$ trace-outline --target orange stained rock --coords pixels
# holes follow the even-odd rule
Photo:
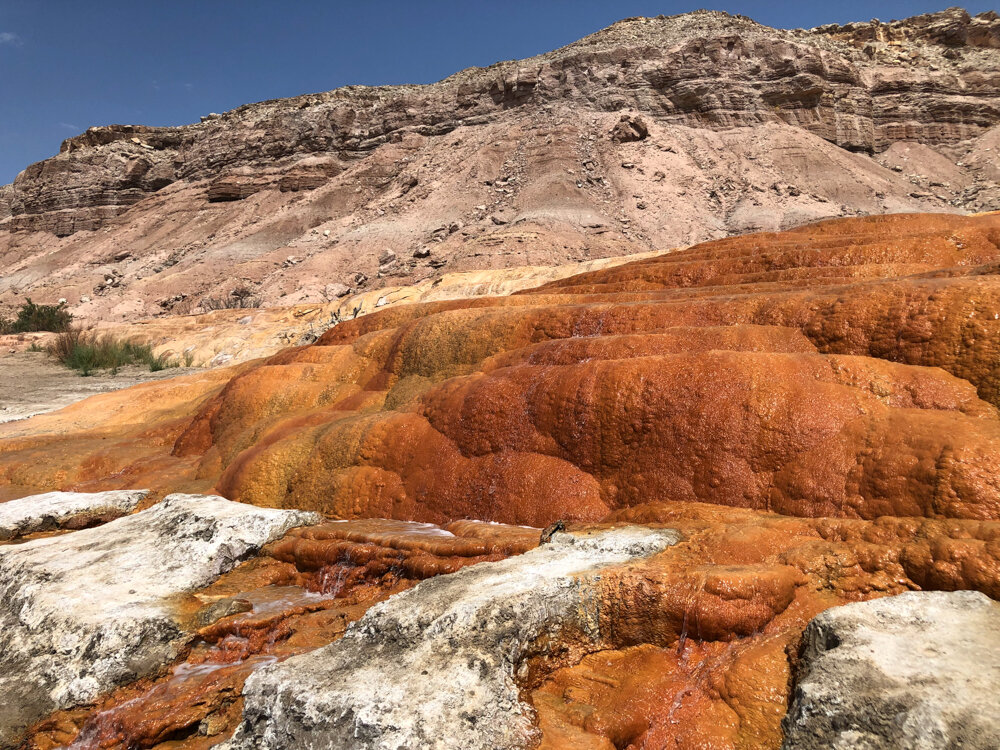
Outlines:
[[[442,523],[466,517],[542,527],[557,519],[593,521],[621,509],[652,501],[702,501],[807,516],[874,518],[884,515],[992,519],[1000,514],[1000,279],[1000,216],[903,215],[824,222],[784,233],[736,237],[568,279],[519,296],[398,306],[338,325],[311,346],[288,349],[262,362],[244,364],[185,406],[170,407],[139,425],[139,397],[127,428],[114,432],[74,431],[60,414],[48,417],[64,434],[37,435],[30,421],[19,428],[24,437],[0,443],[0,477],[12,485],[42,489],[148,484],[158,491],[212,487],[228,497],[262,505],[314,508],[341,518],[381,517]],[[129,390],[116,396],[128,411]]]
[[[701,504],[666,503],[641,506],[616,513],[609,521],[663,523],[683,530],[686,540],[647,561],[607,571],[602,575],[601,616],[602,649],[528,684],[546,748],[778,748],[799,636],[809,619],[829,606],[922,588],[972,588],[999,597],[1000,565],[1000,522],[885,518],[874,521],[843,519],[798,519]]]
[[[901,264],[911,273],[917,270],[931,271],[944,268],[977,266],[997,260],[997,242],[1000,238],[1000,219],[996,214],[962,217],[945,214],[891,214],[854,219],[821,221],[778,233],[762,233],[738,236],[700,244],[686,252],[661,256],[614,268],[584,273],[551,282],[539,288],[543,293],[573,291],[600,286],[617,292],[644,286],[656,289],[667,287],[703,285],[720,286],[720,279],[732,277],[742,280],[749,274],[773,274],[781,272],[832,269],[849,278],[851,269]],[[902,275],[882,272],[879,276]]]
[[[1000,597],[1000,521],[888,517],[879,519],[799,518],[704,503],[666,502],[623,508],[599,524],[643,523],[680,529],[684,540],[651,559],[604,569],[595,581],[600,640],[592,643],[578,634],[563,633],[551,642],[545,656],[520,673],[524,697],[535,706],[545,748],[778,748],[799,635],[811,617],[829,606],[922,588],[972,588]],[[70,741],[83,726],[84,747],[199,747],[224,739],[238,720],[242,682],[254,666],[330,643],[372,604],[426,576],[524,550],[536,543],[538,530],[461,520],[442,528],[383,519],[367,519],[297,529],[266,548],[265,556],[237,568],[184,604],[181,613],[190,620],[207,604],[237,600],[253,608],[200,628],[200,643],[164,677],[120,689],[90,710],[61,712],[37,727],[28,746],[47,749]]]
[[[852,356],[715,351],[618,359],[593,359],[566,365],[522,365],[451,378],[430,388],[404,409],[350,415],[337,411],[314,415],[307,426],[298,417],[276,424],[253,448],[238,455],[223,472],[218,487],[227,496],[254,503],[316,508],[347,517],[374,515],[441,522],[463,516],[542,526],[557,518],[596,520],[611,510],[658,498],[700,500],[775,510],[791,515],[942,515],[991,519],[1000,511],[1000,425],[994,408],[979,400],[969,385],[942,372]]]
[[[191,460],[179,460],[169,453],[174,442],[190,421],[192,412],[220,390],[241,368],[235,367],[208,371],[152,382],[92,397],[55,412],[40,415],[27,420],[0,424],[0,480],[9,490],[9,499],[46,489],[75,488],[93,490],[138,487],[147,487],[171,491],[208,489],[210,484],[190,484],[196,467]]]
[[[780,721],[785,712],[786,686],[789,677],[783,640],[759,641],[746,643],[692,642],[681,650],[644,645],[623,650],[594,653],[572,668],[558,670],[531,696],[543,735],[540,747],[549,750],[573,748],[612,750],[616,748],[697,748],[701,750],[776,747],[781,744]]]
[[[119,747],[146,748],[150,747],[198,749],[211,746],[228,737],[240,719],[242,684],[256,668],[332,643],[373,604],[426,578],[484,560],[498,560],[536,546],[540,530],[469,521],[454,522],[448,528],[373,518],[294,529],[285,538],[267,547],[264,555],[243,564],[204,589],[178,603],[178,618],[192,628],[209,605],[235,601],[238,612],[201,627],[191,651],[159,678],[144,679],[115,691],[94,706],[58,712],[34,727],[24,747],[46,750],[69,744],[78,750]]]
[[[341,635],[349,622],[360,617],[369,605],[398,589],[387,589],[379,596],[357,603],[348,591],[344,600],[305,599],[298,587],[269,587],[245,593],[258,604],[272,596],[278,605],[262,614],[234,615],[200,632],[201,639],[186,657],[158,679],[145,679],[114,691],[95,706],[59,712],[35,726],[24,746],[46,750],[66,744],[80,750],[127,747],[207,747],[227,737],[239,720],[242,703],[240,696],[245,679],[257,668],[329,643]],[[286,601],[268,593],[274,588]]]
[[[443,528],[432,525],[379,519],[370,519],[341,523],[329,523],[294,530],[269,548],[269,553],[276,559],[294,564],[299,571],[317,571],[333,565],[361,566],[384,573],[396,571],[408,578],[421,579],[442,573],[453,572],[466,565],[489,560],[498,560],[513,554],[518,554],[537,546],[541,530],[536,528],[518,527],[469,521],[454,522]]]

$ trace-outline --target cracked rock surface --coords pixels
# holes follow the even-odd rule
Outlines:
[[[52,492],[29,496],[0,504],[0,540],[8,540],[30,533],[68,526],[84,526],[121,516],[133,511],[141,500],[148,494],[148,490],[121,490],[91,493],[73,492]]]

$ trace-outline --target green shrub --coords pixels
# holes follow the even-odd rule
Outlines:
[[[28,297],[25,302],[18,311],[17,316],[14,320],[0,318],[0,333],[19,333],[47,331],[52,332],[62,332],[68,330],[73,316],[66,308],[66,302],[61,302],[57,305],[37,305]]]
[[[78,329],[71,329],[64,332],[49,346],[48,351],[54,358],[67,367],[79,371],[82,376],[89,376],[93,371],[105,369],[115,374],[120,367],[133,364],[149,366],[150,371],[155,372],[172,367],[177,367],[178,363],[163,356],[156,356],[149,345],[120,340],[109,334],[100,335],[86,333]]]

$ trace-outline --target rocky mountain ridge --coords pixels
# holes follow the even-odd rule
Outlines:
[[[1000,142],[1000,19],[954,9],[894,22],[780,31],[722,12],[701,11],[680,16],[627,19],[563,48],[529,59],[467,69],[431,85],[350,88],[252,104],[178,128],[117,125],[92,128],[64,142],[59,155],[30,166],[0,192],[0,304],[12,304],[23,294],[69,299],[79,317],[104,321],[195,310],[204,296],[226,297],[237,287],[250,288],[268,305],[330,300],[329,284],[355,292],[438,277],[445,272],[576,261],[662,249],[746,231],[781,229],[822,217],[872,213],[991,209],[999,195],[991,153]]]
[[[126,206],[176,180],[215,177],[224,169],[259,165],[306,154],[331,152],[347,161],[403,134],[441,135],[510,107],[582,100],[599,111],[638,110],[672,123],[717,128],[779,122],[797,125],[847,149],[880,152],[896,139],[948,145],[978,135],[999,121],[995,102],[958,102],[960,97],[996,98],[998,75],[983,75],[984,64],[996,63],[991,52],[1000,46],[1000,22],[988,13],[971,19],[965,11],[952,10],[899,22],[820,27],[811,31],[782,31],[762,26],[746,18],[708,11],[670,17],[628,19],[571,45],[538,57],[465,70],[431,86],[347,87],[329,92],[246,105],[223,115],[210,115],[197,125],[166,128],[115,125],[93,128],[64,142],[60,150],[66,161],[100,172],[112,167],[93,150],[117,143],[116,154],[135,160],[119,176],[114,195],[83,192],[70,208]],[[44,198],[33,189],[55,165],[43,162],[30,167],[15,181],[10,202],[12,215],[26,217],[13,226],[31,226],[31,218],[63,207],[56,195]],[[898,97],[919,90],[926,95],[904,105]],[[944,104],[959,105],[949,117]]]

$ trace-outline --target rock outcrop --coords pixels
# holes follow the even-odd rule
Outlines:
[[[361,713],[372,746],[431,724],[424,686],[451,688],[478,674],[475,664],[426,659],[446,676],[421,675],[424,645],[461,634],[559,621],[476,683],[495,696],[489,675],[511,675],[483,727],[516,727],[513,735],[482,729],[496,744],[522,745],[527,731],[543,750],[589,747],[780,748],[802,632],[817,615],[832,607],[914,591],[975,590],[1000,599],[1000,286],[1000,213],[965,217],[925,214],[834,220],[783,232],[736,237],[572,276],[515,295],[392,306],[334,325],[315,341],[262,359],[105,394],[62,411],[0,426],[0,483],[7,498],[51,490],[93,491],[147,485],[156,494],[212,491],[252,504],[321,511],[331,517],[288,533],[218,581],[186,598],[189,625],[175,627],[188,652],[165,647],[148,677],[96,689],[87,703],[43,716],[25,733],[27,748],[127,745],[193,750],[223,741],[244,722],[235,742],[266,743],[283,728],[303,743],[309,733],[301,719],[317,716],[316,737],[347,731]],[[513,621],[477,610],[482,631],[419,608],[435,591],[455,593],[449,580],[468,581],[481,603],[503,585],[482,579],[496,562],[517,581],[515,555],[564,530],[575,536],[635,525],[676,530],[684,539],[650,556],[587,570],[577,577],[593,627],[578,628],[581,609],[563,607],[562,595],[522,598]],[[394,654],[418,686],[383,712],[371,670]],[[147,511],[101,527],[10,548],[0,558],[81,539],[107,539],[117,524],[140,524]],[[91,553],[59,548],[64,567],[80,571]],[[101,597],[130,597],[101,581]],[[365,679],[340,681],[340,666]],[[549,543],[526,560],[555,554]],[[7,671],[45,670],[33,662]],[[43,585],[16,593],[40,597]],[[585,567],[604,558],[590,549]]]
[[[97,527],[0,548],[0,692],[5,697],[0,708],[0,745],[11,746],[28,725],[54,710],[90,702],[117,685],[154,673],[175,657],[192,636],[179,625],[172,598],[204,586],[292,527],[315,522],[314,514],[251,508],[216,497],[174,495],[148,510]]]
[[[568,591],[586,591],[584,611],[597,614],[584,633],[556,624],[579,622],[578,610],[562,610],[528,594],[537,579],[521,574],[534,568],[508,560],[503,565],[523,587],[512,594],[527,625],[541,617],[555,626],[529,645],[512,677],[540,747],[779,747],[800,634],[814,616],[831,606],[918,589],[972,588],[1000,597],[1000,563],[995,544],[1000,529],[995,522],[903,518],[855,519],[800,519],[696,503],[650,503],[615,514],[590,531],[567,523],[573,536],[591,537],[627,525],[640,534],[675,528],[684,538],[656,554],[583,572]],[[199,630],[190,651],[156,678],[125,685],[92,705],[55,713],[33,727],[25,747],[46,750],[57,746],[195,748],[225,740],[243,720],[244,684],[255,672],[280,662],[258,679],[287,698],[286,707],[310,702],[298,679],[300,668],[319,693],[358,703],[371,695],[338,677],[339,639],[372,605],[443,572],[462,570],[453,583],[443,577],[370,614],[379,631],[357,624],[345,652],[380,641],[389,653],[411,641],[396,641],[382,626],[395,620],[424,622],[442,600],[433,593],[455,595],[458,581],[479,581],[494,567],[477,564],[536,547],[540,530],[461,520],[442,527],[373,519],[325,523],[295,530],[192,597],[201,604],[195,618],[223,617]],[[403,632],[416,645],[453,634],[455,647],[491,641],[460,622],[438,617],[433,627]],[[513,587],[464,586],[469,595],[444,604],[464,613]],[[392,714],[416,727],[427,710],[424,701],[403,699],[394,705]],[[262,733],[279,726],[257,706],[251,710]],[[570,556],[595,562],[604,554],[584,544]],[[412,677],[439,686],[444,678],[439,670]],[[393,727],[373,728],[372,744],[394,735]],[[564,553],[556,548],[532,553],[526,562]],[[483,620],[491,627],[518,627],[502,617]],[[428,662],[440,667],[449,652],[443,649]]]
[[[11,231],[43,230],[61,236],[84,230],[94,230],[136,202],[175,181],[174,163],[179,155],[172,149],[157,149],[135,140],[104,142],[99,138],[90,144],[85,156],[79,153],[79,148],[67,148],[64,143],[62,155],[29,166],[19,174],[12,186],[9,199],[11,217],[7,228]]]
[[[55,492],[25,497],[0,504],[0,540],[7,540],[32,533],[62,528],[81,528],[106,522],[130,513],[148,494],[148,490],[121,490],[95,493]]]
[[[844,25],[833,24],[816,28],[815,32],[827,34],[834,38],[857,44],[876,42],[888,43],[925,42],[952,48],[953,52],[960,47],[1000,48],[1000,17],[994,12],[985,12],[973,17],[959,8],[950,8],[944,11],[917,16],[903,20],[896,20],[885,23],[875,19],[867,23],[855,23]]]
[[[960,747],[986,750],[1000,746],[1000,710],[994,695],[1000,680],[1000,605],[977,591],[905,593],[895,597],[831,608],[812,620],[805,632],[793,699],[785,723],[786,736],[783,747],[787,750],[818,750],[822,748],[899,748]]]
[[[746,231],[782,229],[825,217],[905,211],[957,211],[995,208],[1000,195],[992,159],[999,123],[1000,51],[993,46],[997,19],[951,10],[898,22],[780,31],[716,11],[623,21],[559,50],[533,58],[463,71],[430,86],[360,87],[250,105],[183,127],[99,126],[65,142],[61,154],[31,166],[0,194],[0,304],[14,305],[28,292],[41,302],[66,297],[78,318],[115,321],[205,309],[204,300],[225,299],[237,288],[250,288],[268,306],[322,301],[331,283],[356,293],[438,279],[443,273],[576,261],[662,249]],[[900,164],[892,149],[919,146],[920,155]]]
[[[423,747],[478,749],[531,747],[533,736],[530,707],[521,701],[515,678],[534,649],[570,634],[600,643],[599,612],[595,588],[601,569],[648,557],[679,541],[677,532],[626,527],[589,535],[556,534],[550,543],[509,560],[465,568],[461,572],[427,581],[372,608],[337,644],[256,672],[245,684],[243,720],[228,748],[291,748],[309,744],[330,747],[378,748]]]

